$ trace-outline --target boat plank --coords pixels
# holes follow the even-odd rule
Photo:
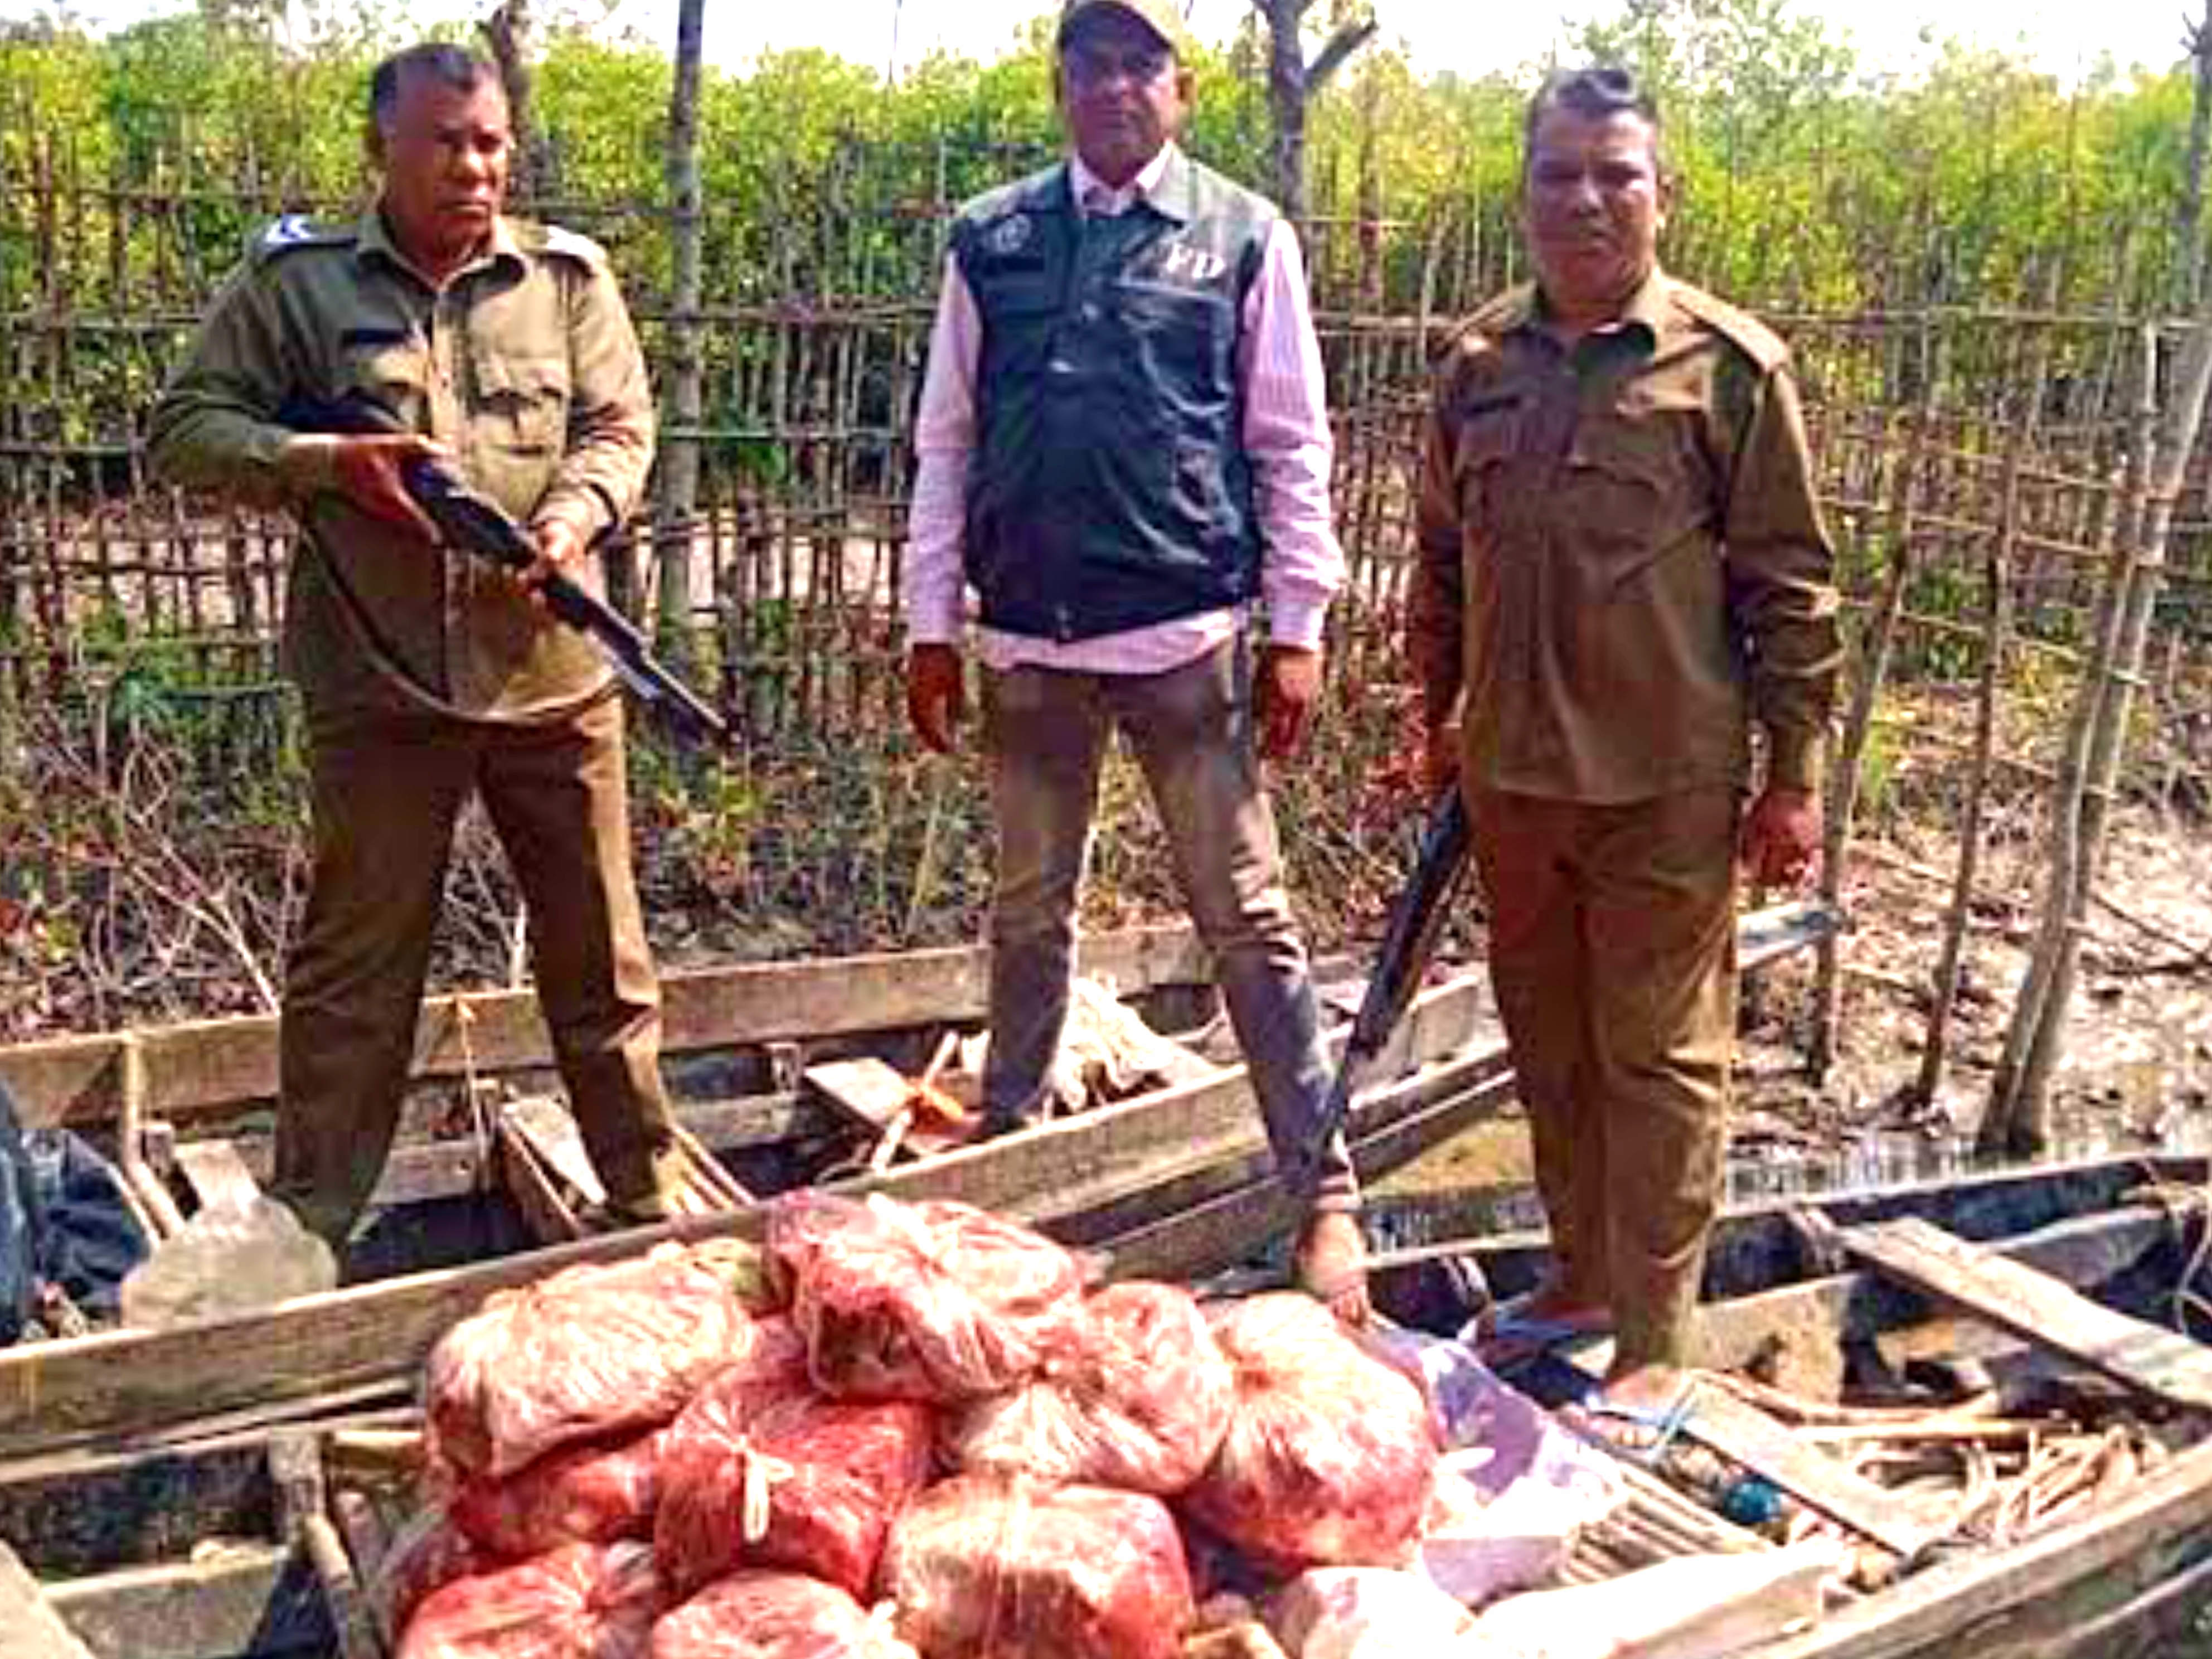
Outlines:
[[[1721,1389],[1708,1386],[1698,1391],[1680,1434],[1745,1467],[1817,1510],[1900,1556],[1908,1558],[1948,1529],[1948,1520],[1916,1504],[1908,1495],[1887,1490],[1855,1474],[1837,1457],[1799,1439],[1773,1417]]]
[[[4,1540],[0,1540],[0,1659],[91,1659],[90,1651],[72,1632],[50,1602],[39,1584]]]
[[[978,946],[949,948],[793,963],[739,965],[668,973],[663,979],[663,1049],[668,1054],[982,1018],[988,984],[988,952]],[[277,1085],[276,1019],[263,1015],[148,1028],[134,1032],[145,1060],[146,1115],[182,1123],[274,1101]],[[417,1028],[414,1074],[420,1080],[550,1066],[554,1060],[532,990],[520,989],[440,997],[426,1001]],[[120,1108],[125,1035],[113,1032],[0,1048],[0,1084],[9,1088],[27,1128],[111,1121]],[[1125,996],[1167,985],[1202,983],[1209,977],[1195,937],[1187,927],[1116,932],[1079,943],[1079,971],[1112,980]]]
[[[1965,1240],[1917,1218],[1901,1218],[1842,1232],[1844,1248],[1876,1271],[2147,1394],[2191,1407],[2212,1410],[2212,1347],[2093,1302],[2058,1279]]]
[[[243,1654],[267,1659],[328,1656],[334,1640],[319,1583],[295,1551],[261,1544],[239,1547],[205,1562],[136,1568],[49,1587],[49,1601],[96,1659],[233,1659]]]
[[[2198,1538],[2212,1522],[2212,1445],[2198,1445],[2134,1488],[2075,1520],[2003,1551],[1968,1554],[1929,1566],[1894,1588],[1832,1613],[1819,1627],[1744,1659],[1938,1659],[1938,1656],[1984,1652],[1979,1632],[1996,1630],[2055,1599],[2059,1589],[2089,1583],[2151,1552]]]

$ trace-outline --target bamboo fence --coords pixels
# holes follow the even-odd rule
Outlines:
[[[2139,317],[1934,307],[1843,317],[1795,311],[1785,295],[1760,308],[1794,343],[1856,650],[1841,747],[1835,853],[1896,805],[1935,805],[1960,828],[1954,911],[1966,915],[1990,824],[2040,810],[2058,763],[2057,707],[2080,676],[2114,564],[2142,529],[2141,410],[2168,395],[2182,330]],[[1033,162],[1035,155],[946,140],[925,155],[842,145],[814,177],[783,181],[775,202],[706,203],[707,254],[696,310],[672,313],[665,217],[635,203],[550,202],[535,210],[603,238],[615,253],[653,362],[666,362],[678,325],[697,328],[706,387],[697,424],[668,426],[663,444],[696,448],[701,483],[691,522],[642,532],[613,556],[617,595],[644,612],[656,567],[688,547],[696,658],[756,745],[802,740],[892,753],[901,738],[899,576],[918,394],[947,211],[962,194]],[[189,142],[95,173],[64,134],[0,126],[0,731],[13,702],[61,704],[125,672],[158,673],[170,694],[267,720],[291,534],[285,523],[183,500],[149,482],[140,447],[144,415],[198,314],[258,223],[278,211],[352,212],[345,190],[312,188],[258,157],[197,161]],[[1365,702],[1401,681],[1396,647],[1429,357],[1455,319],[1517,273],[1499,204],[1466,200],[1404,222],[1376,213],[1372,180],[1318,180],[1309,239],[1338,441],[1336,504],[1352,577],[1334,625],[1334,677]],[[2212,474],[2200,453],[2179,487],[2145,681],[2156,744],[2197,744],[2212,671]],[[1379,742],[1373,719],[1337,720],[1312,770],[1348,797]],[[1930,1035],[1938,1068],[1958,972],[1943,966]],[[1928,701],[1970,709],[1964,722],[1909,718]],[[1821,999],[1832,1030],[1841,969],[1831,958]]]

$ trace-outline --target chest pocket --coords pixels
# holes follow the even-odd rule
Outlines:
[[[1519,450],[1524,418],[1520,395],[1509,393],[1477,398],[1462,416],[1454,454],[1454,473],[1463,526],[1487,538],[1502,529],[1511,497],[1510,470]]]
[[[1690,534],[1711,518],[1710,491],[1700,487],[1701,472],[1687,412],[1651,408],[1636,412],[1584,416],[1575,433],[1562,478],[1574,541],[1591,565],[1585,574],[1595,599],[1601,599],[1692,538]]]
[[[484,352],[473,359],[481,434],[493,444],[522,453],[557,454],[564,442],[571,384],[569,365],[563,357],[526,357]]]
[[[337,392],[342,398],[364,398],[393,415],[410,428],[419,428],[427,394],[428,368],[426,354],[417,343],[401,342],[365,344],[347,348],[340,362]]]
[[[1232,363],[1236,334],[1234,301],[1221,293],[1161,282],[1123,281],[1108,285],[1108,302],[1115,317],[1153,369],[1163,373],[1188,395],[1224,396],[1233,384]]]

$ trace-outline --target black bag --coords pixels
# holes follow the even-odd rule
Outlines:
[[[113,1318],[123,1279],[150,1254],[150,1243],[123,1193],[119,1174],[79,1136],[66,1129],[22,1130],[12,1099],[0,1085],[0,1346],[20,1340],[38,1310],[41,1286],[53,1285],[82,1311],[97,1317]]]

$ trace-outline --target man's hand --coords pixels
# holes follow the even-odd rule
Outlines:
[[[1264,761],[1285,761],[1295,756],[1302,745],[1321,694],[1323,656],[1318,649],[1271,642],[1261,649],[1255,708],[1259,733],[1259,754]]]
[[[542,590],[546,581],[555,574],[574,577],[575,568],[586,553],[587,541],[582,531],[570,520],[556,515],[533,526],[532,533],[538,551],[538,562],[528,570],[519,574],[518,580],[534,602],[543,605]]]
[[[444,459],[445,450],[430,440],[416,435],[355,435],[303,434],[287,441],[278,465],[289,484],[301,497],[324,492],[337,495],[369,516],[407,531],[433,544],[440,539],[437,529],[407,492],[401,469],[411,460]]]
[[[1745,820],[1740,836],[1739,864],[1745,876],[1757,888],[1798,889],[1808,884],[1819,868],[1823,828],[1821,805],[1818,793],[1801,789],[1769,787],[1756,799]]]
[[[956,747],[956,730],[966,715],[963,664],[957,649],[948,643],[919,643],[910,647],[907,661],[906,690],[908,719],[915,733],[927,748],[939,754],[951,754]]]

